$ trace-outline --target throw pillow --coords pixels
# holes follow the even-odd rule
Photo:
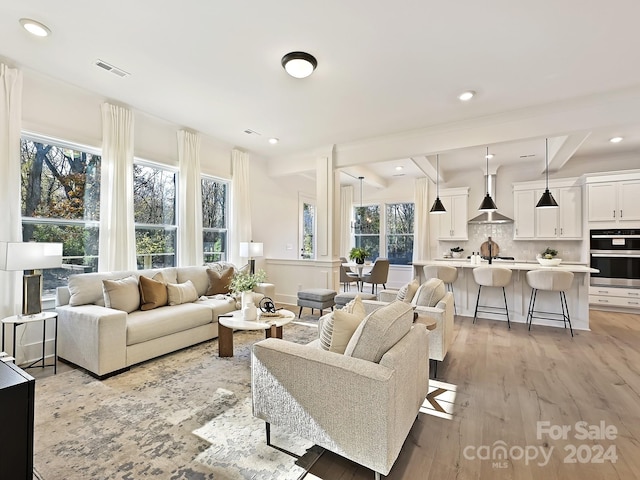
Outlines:
[[[173,284],[169,283],[167,284],[168,302],[169,305],[177,305],[196,301],[199,297],[195,286],[191,280],[187,280],[185,283],[179,284]]]
[[[410,304],[412,300],[419,287],[418,281],[414,278],[412,281],[402,287],[398,292],[396,299]]]
[[[322,349],[339,353],[343,353],[349,340],[357,327],[366,315],[366,310],[359,294],[353,300],[347,303],[343,309],[337,309],[332,313],[323,317],[323,321],[320,333],[320,345]],[[341,313],[336,315],[337,311]]]
[[[207,273],[209,281],[209,286],[205,295],[210,296],[220,294],[228,294],[230,291],[229,286],[234,275],[235,269],[230,267],[222,269],[213,269],[211,268],[207,269]]]
[[[105,306],[114,309],[123,311],[130,313],[138,309],[140,305],[140,294],[137,280],[133,275],[119,280],[103,280],[103,290]]]
[[[157,273],[152,279],[145,276],[139,276],[140,298],[141,304],[140,309],[144,311],[167,305],[168,299],[167,288],[162,273]]]
[[[413,323],[413,306],[401,301],[395,301],[376,310],[366,317],[360,324],[349,341],[344,354],[350,356],[378,363],[386,352],[408,333]]]
[[[415,306],[421,306],[434,307],[442,298],[446,294],[446,290],[443,280],[436,278],[431,278],[421,285],[415,295],[411,303]]]

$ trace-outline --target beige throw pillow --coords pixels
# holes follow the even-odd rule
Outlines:
[[[410,303],[415,295],[420,285],[415,277],[412,281],[402,287],[398,292],[396,299],[402,301],[406,303]]]
[[[103,290],[105,306],[111,308],[129,313],[139,309],[140,303],[140,294],[137,280],[133,275],[119,280],[103,280]]]
[[[358,294],[353,301],[349,302],[343,309],[336,310],[324,319],[320,333],[320,342],[321,348],[338,353],[343,353],[349,340],[360,323],[366,315],[366,311],[361,298]]]
[[[168,299],[167,288],[162,273],[157,273],[152,279],[142,275],[139,277],[140,297],[141,304],[140,309],[144,311],[167,305]]]
[[[177,305],[196,301],[198,298],[198,294],[194,284],[191,280],[187,280],[185,283],[179,284],[173,284],[169,283],[167,284],[168,302],[169,305]]]
[[[431,278],[421,285],[415,295],[411,303],[415,306],[419,306],[434,307],[442,298],[446,294],[446,290],[443,280],[436,278]]]

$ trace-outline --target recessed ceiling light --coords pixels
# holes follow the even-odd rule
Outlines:
[[[403,166],[396,166],[395,169],[397,171],[401,171],[403,170]]]
[[[471,99],[475,96],[476,92],[471,90],[467,91],[466,91],[460,94],[458,97],[461,101],[467,101]]]
[[[485,158],[490,159],[494,158],[494,154],[488,153]]]
[[[269,143],[273,145],[277,144],[279,141],[279,139],[274,137],[268,140]]]
[[[613,143],[620,143],[623,139],[623,137],[617,136],[609,139],[610,142]]]
[[[312,74],[317,66],[317,60],[311,54],[304,52],[290,52],[282,57],[281,62],[282,65],[288,74],[296,78],[305,78]]]
[[[37,21],[31,19],[25,18],[18,20],[23,27],[23,28],[33,35],[40,37],[46,37],[51,34],[51,30],[45,25]]]

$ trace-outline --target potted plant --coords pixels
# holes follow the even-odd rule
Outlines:
[[[537,259],[540,264],[544,266],[555,266],[561,263],[562,259],[557,258],[558,251],[547,246],[547,248],[537,256]]]
[[[355,247],[351,249],[349,254],[349,258],[359,264],[363,264],[365,260],[370,254],[369,250],[363,247]]]
[[[450,249],[453,258],[459,258],[461,257],[461,253],[465,250],[464,249],[458,246],[457,246]]]
[[[240,294],[244,292],[251,291],[260,283],[264,282],[266,279],[266,273],[261,269],[252,274],[248,271],[241,271],[235,274],[229,285],[230,290],[235,294]]]

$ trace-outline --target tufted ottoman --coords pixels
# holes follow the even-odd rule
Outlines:
[[[335,296],[335,300],[336,308],[341,308],[345,306],[349,302],[354,299],[359,294],[362,300],[377,300],[377,296],[375,294],[371,294],[362,292],[343,292]]]
[[[322,315],[322,311],[326,308],[331,308],[332,310],[335,303],[334,299],[337,293],[338,292],[328,289],[315,288],[311,289],[306,289],[298,291],[297,298],[297,305],[300,306],[299,318],[301,315],[303,307],[308,307],[312,309],[312,315],[315,308],[320,309],[320,315]]]

